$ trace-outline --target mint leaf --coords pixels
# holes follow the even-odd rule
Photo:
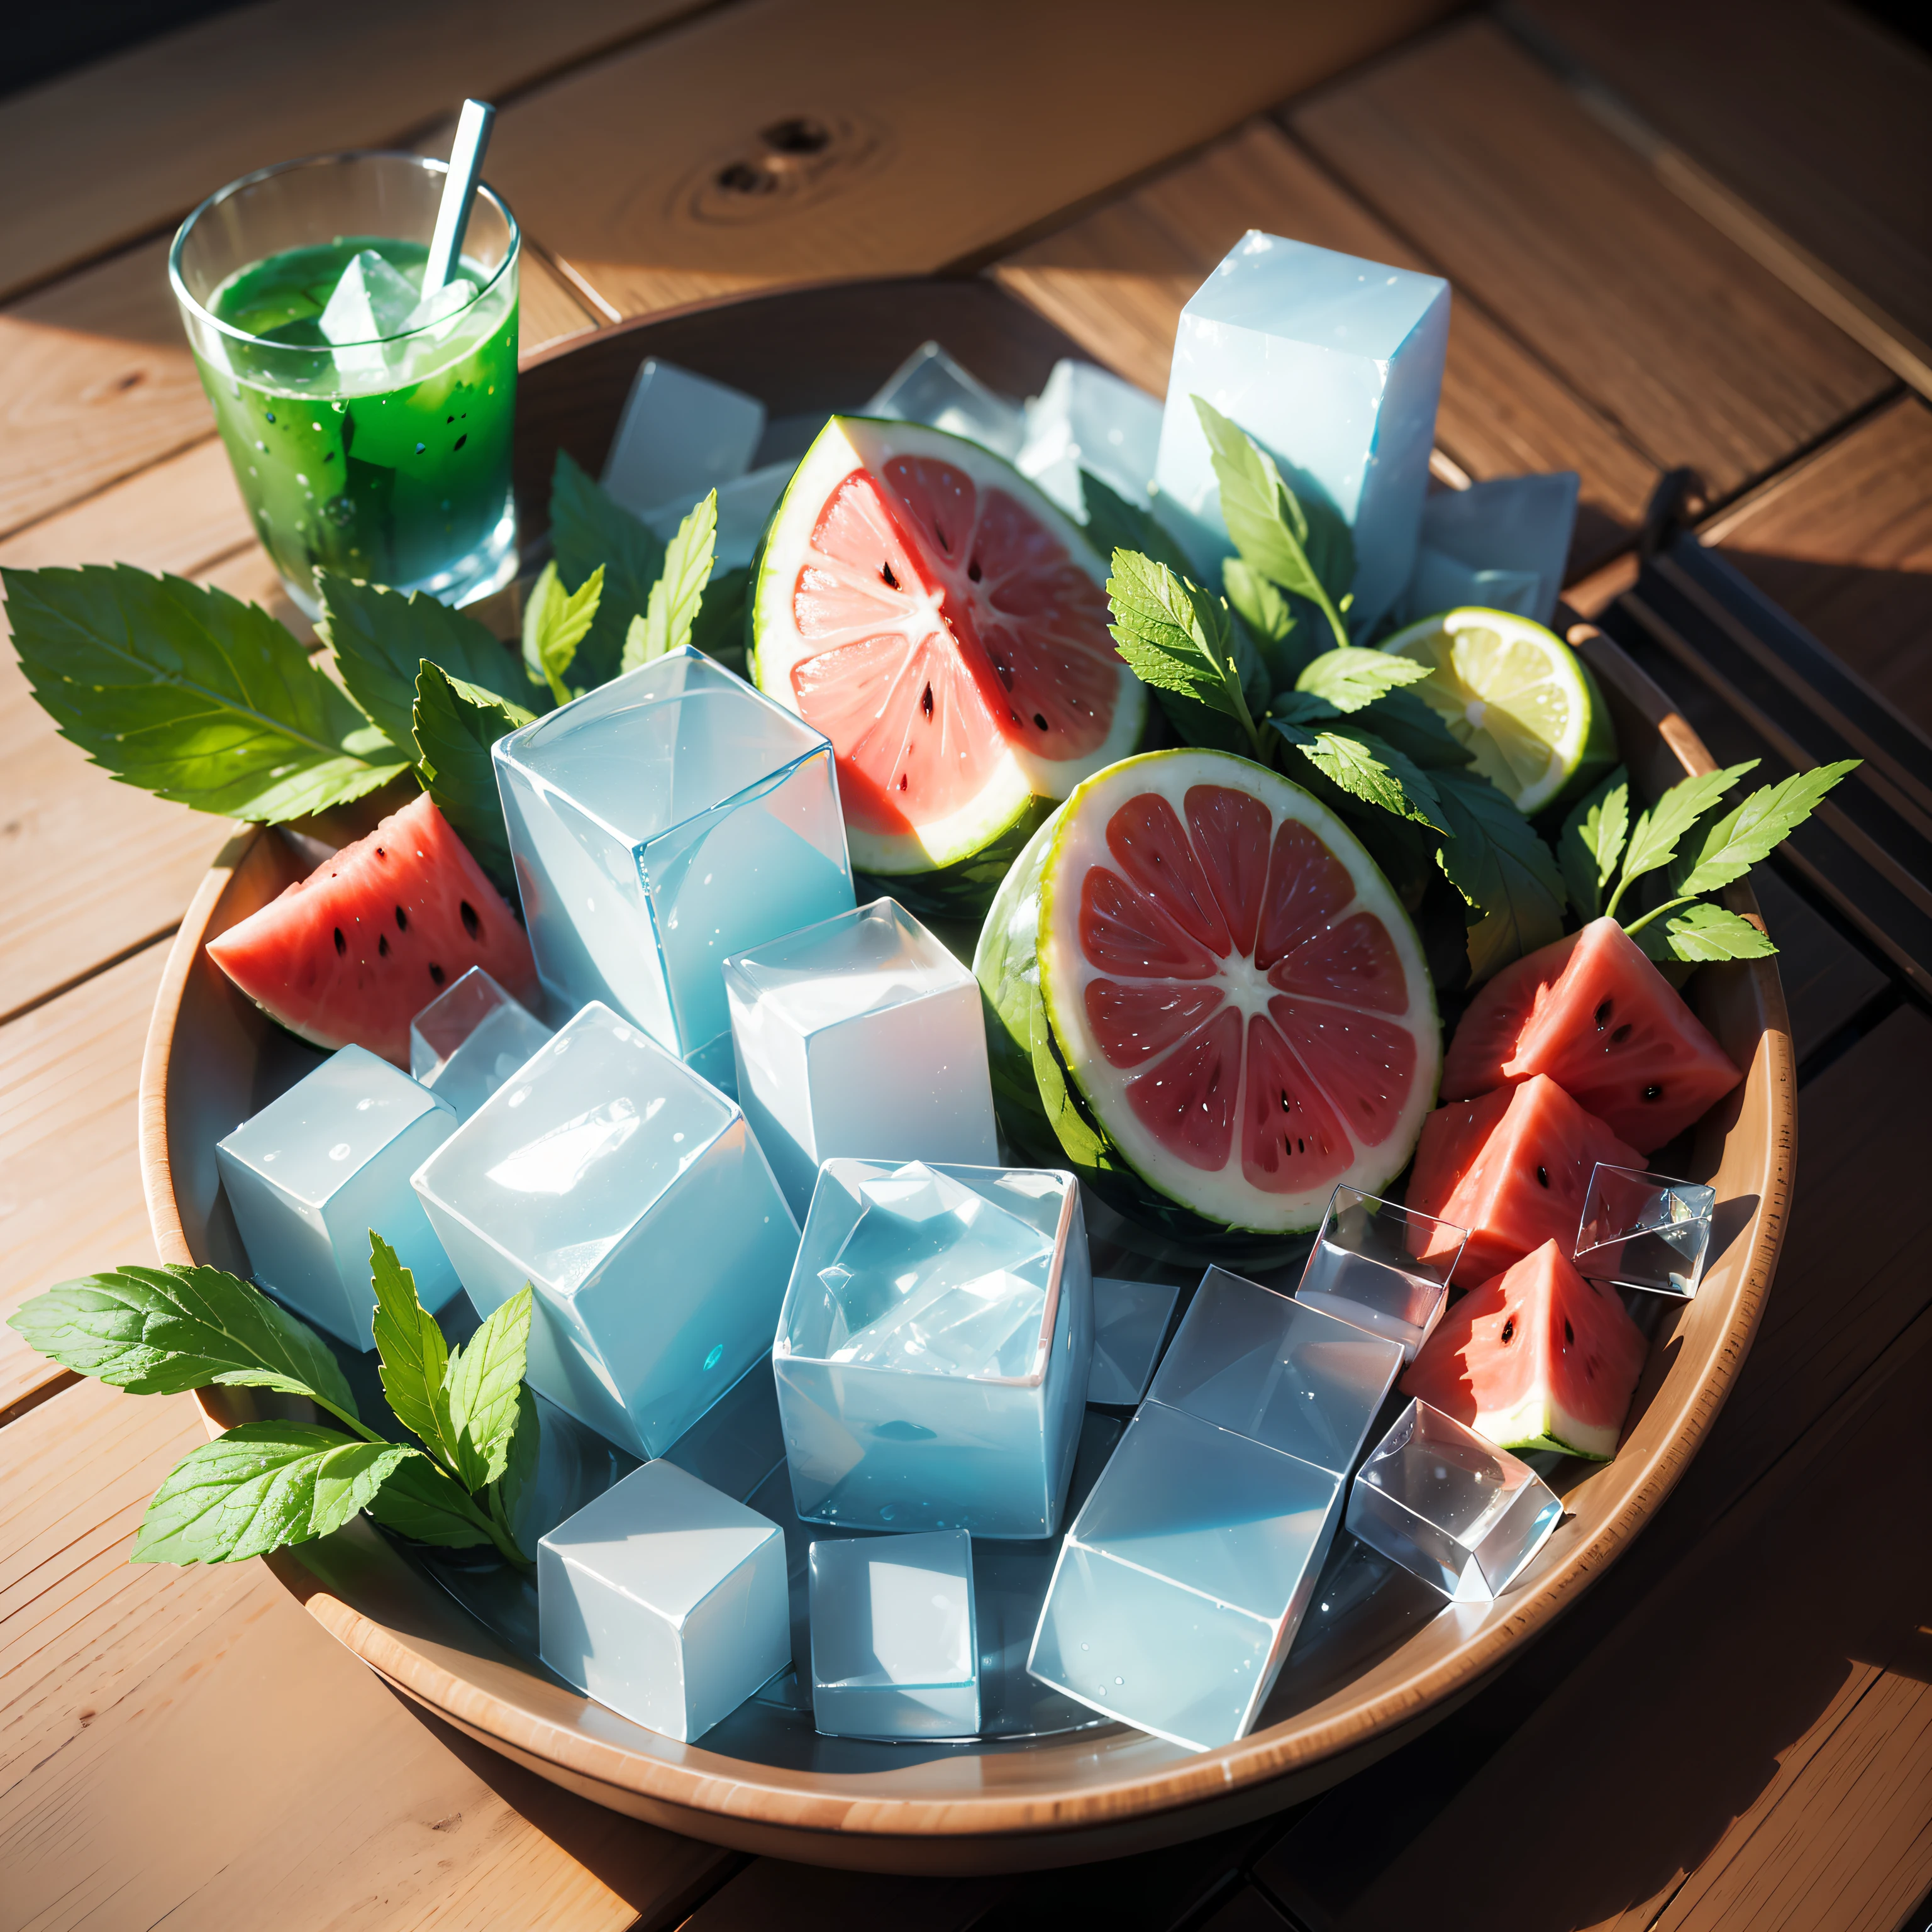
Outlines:
[[[1694,963],[1772,956],[1778,950],[1766,934],[1738,914],[1708,902],[1695,902],[1630,934],[1648,956],[1660,964],[1672,960]]]
[[[1115,550],[1107,588],[1114,623],[1108,628],[1120,655],[1143,682],[1163,695],[1163,707],[1187,741],[1260,755],[1260,737],[1248,706],[1224,606],[1164,565],[1136,552]],[[1233,719],[1238,734],[1210,730],[1203,712]],[[1178,706],[1168,704],[1168,695],[1184,701]]]
[[[540,1456],[541,1438],[540,1418],[534,1396],[526,1384],[520,1388],[515,1418],[512,1426],[505,1467],[496,1484],[502,1522],[520,1543],[520,1529],[526,1506],[533,1493]]]
[[[1280,736],[1334,784],[1350,796],[1440,832],[1448,828],[1434,783],[1420,768],[1376,736],[1357,726],[1318,727],[1298,722],[1286,713],[1328,704],[1311,693],[1300,693],[1286,704],[1279,702],[1270,722]]]
[[[392,1469],[378,1493],[364,1506],[376,1520],[388,1528],[422,1542],[442,1547],[475,1547],[497,1540],[490,1522],[452,1478],[424,1455],[410,1450]]]
[[[740,676],[746,675],[746,604],[750,579],[749,568],[741,566],[716,574],[706,587],[694,620],[691,641],[694,646]]]
[[[472,1492],[498,1480],[506,1466],[512,1432],[516,1426],[532,1312],[532,1291],[528,1283],[492,1312],[467,1344],[450,1356],[441,1399],[442,1430],[454,1451],[454,1467],[460,1480]]]
[[[646,613],[650,590],[663,574],[666,550],[653,532],[614,500],[564,452],[559,452],[554,471],[550,505],[553,552],[562,580],[566,586],[580,586],[600,565],[606,572],[596,619],[578,648],[575,665],[579,688],[590,689],[617,675],[631,620]]]
[[[716,527],[717,494],[715,488],[685,517],[667,548],[662,574],[650,590],[646,614],[631,620],[620,662],[622,672],[633,670],[690,643],[695,620],[713,568]]]
[[[1296,621],[1287,598],[1268,578],[1237,554],[1222,560],[1223,590],[1231,606],[1247,627],[1267,669],[1271,689],[1277,692],[1292,686],[1307,655],[1292,643]]]
[[[1639,816],[1630,833],[1623,860],[1622,877],[1605,910],[1613,916],[1624,895],[1637,878],[1666,865],[1676,856],[1678,844],[1696,822],[1760,762],[1754,758],[1736,766],[1691,776],[1670,788],[1652,808]]]
[[[1099,556],[1110,559],[1117,550],[1130,550],[1162,564],[1184,578],[1192,567],[1179,546],[1144,502],[1135,503],[1118,493],[1099,477],[1083,469],[1080,472],[1082,496],[1087,514],[1084,532],[1089,544]]]
[[[394,1250],[374,1229],[370,1231],[372,1280],[376,1298],[373,1330],[384,1395],[398,1420],[425,1444],[433,1457],[448,1468],[456,1466],[456,1452],[443,1433],[442,1392],[448,1361],[447,1345],[434,1317],[421,1306],[410,1270],[401,1265]]]
[[[496,740],[533,720],[530,711],[452,676],[427,661],[419,668],[412,721],[418,763],[433,800],[479,863],[508,893],[514,892],[514,876],[490,750]]]
[[[258,1387],[317,1400],[352,1420],[358,1414],[352,1396],[335,1358],[315,1333],[250,1283],[210,1266],[124,1267],[66,1282],[28,1300],[8,1320],[30,1346],[64,1367],[139,1394],[181,1393],[212,1384]]]
[[[14,645],[36,698],[63,734],[115,778],[202,811],[266,823],[288,820],[364,796],[406,770],[410,759],[310,658],[287,630],[266,612],[219,590],[118,566],[0,572]]]
[[[1471,764],[1474,754],[1454,737],[1446,724],[1425,701],[1408,690],[1396,689],[1375,701],[1368,720],[1378,735],[1425,769],[1456,768]]]
[[[1571,906],[1586,923],[1600,916],[1603,910],[1603,889],[1615,873],[1624,845],[1628,823],[1628,788],[1626,769],[1621,765],[1574,808],[1566,818],[1558,838],[1558,854]]]
[[[1547,846],[1507,796],[1478,775],[1444,771],[1435,774],[1436,784],[1451,830],[1437,856],[1442,871],[1467,902],[1484,915],[1468,934],[1472,980],[1479,982],[1511,961],[1561,937],[1566,896],[1562,878]]]
[[[1342,646],[1315,656],[1302,670],[1295,681],[1295,690],[1324,699],[1337,713],[1348,714],[1361,710],[1394,691],[1427,677],[1429,668],[1405,657],[1354,646]]]
[[[1862,762],[1849,759],[1800,772],[1752,793],[1708,832],[1694,862],[1672,882],[1676,895],[1694,896],[1714,890],[1742,877],[1751,866],[1764,860],[1796,826],[1805,820],[1821,799]],[[1702,956],[1761,956],[1746,953]]]
[[[579,693],[564,681],[597,615],[603,590],[604,570],[601,565],[590,573],[574,592],[565,591],[554,561],[542,570],[525,604],[522,628],[522,655],[532,682],[547,686],[555,702],[560,706]]]
[[[164,1480],[149,1504],[131,1552],[132,1562],[183,1564],[238,1561],[329,1534],[372,1502],[392,1471],[415,1452],[401,1445],[357,1442],[326,1427],[280,1421],[244,1424],[193,1450]]]

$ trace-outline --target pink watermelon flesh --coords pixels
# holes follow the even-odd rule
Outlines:
[[[1590,1178],[1597,1162],[1641,1169],[1644,1158],[1546,1077],[1537,1076],[1476,1098],[1439,1106],[1424,1123],[1406,1200],[1408,1208],[1468,1231],[1468,1238],[1453,1280],[1466,1288],[1484,1281],[1552,1239],[1572,1255]],[[1425,1240],[1418,1230],[1418,1252],[1434,1258],[1453,1247],[1453,1238],[1435,1234]]]
[[[1505,968],[1480,991],[1463,1017],[1445,1058],[1442,1088],[1444,1098],[1466,1098],[1540,1074],[1547,1076],[1632,1146],[1647,1153],[1672,1139],[1740,1082],[1742,1075],[1650,960],[1615,920],[1604,917]]]
[[[1556,1449],[1602,1460],[1613,1456],[1647,1354],[1647,1344],[1612,1289],[1584,1280],[1567,1258],[1562,1244],[1553,1239],[1460,1299],[1446,1313],[1402,1379],[1402,1391],[1449,1414],[1502,1448],[1518,1450]]]
[[[470,968],[481,966],[518,998],[534,1003],[539,992],[528,939],[505,902],[424,794],[207,945],[206,951],[241,991],[290,1030],[324,1048],[356,1044],[407,1069],[410,1024],[417,1013]]]

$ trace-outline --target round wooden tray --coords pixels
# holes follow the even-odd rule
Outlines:
[[[1618,1457],[1604,1467],[1566,1462],[1556,1476],[1566,1514],[1526,1580],[1492,1606],[1448,1608],[1365,1656],[1331,1643],[1306,1668],[1292,1662],[1256,1733],[1229,1748],[1192,1755],[1118,1725],[1015,1744],[871,1760],[881,1768],[836,1773],[774,1766],[658,1736],[559,1686],[458,1606],[410,1556],[361,1520],[325,1541],[267,1560],[322,1624],[406,1695],[545,1778],[616,1809],[695,1836],[760,1853],[857,1868],[936,1873],[1021,1870],[1090,1860],[1219,1830],[1303,1799],[1392,1749],[1466,1697],[1570,1604],[1628,1544],[1680,1478],[1724,1400],[1759,1321],[1780,1246],[1793,1173],[1796,1103],[1789,1025],[1774,962],[1706,967],[1690,984],[1691,1001],[1748,1078],[1697,1129],[1683,1176],[1715,1182],[1720,1202],[1717,1256],[1694,1302],[1665,1306]],[[1038,316],[981,281],[869,282],[786,292],[640,321],[535,359],[523,374],[518,464],[524,500],[539,520],[554,450],[561,446],[596,473],[633,374],[644,356],[662,356],[762,397],[774,418],[856,406],[922,340],[936,338],[992,385],[1016,394],[1037,391],[1056,356],[1078,350]],[[214,1143],[292,1078],[286,1042],[204,957],[202,943],[262,904],[304,868],[285,839],[249,829],[230,842],[189,908],[174,945],[147,1040],[140,1094],[142,1158],[150,1215],[163,1259],[247,1268],[217,1182]],[[1604,638],[1580,632],[1578,640],[1607,696],[1636,786],[1648,796],[1712,761],[1660,692]],[[212,1432],[256,1412],[248,1391],[205,1390],[199,1398]],[[1742,888],[1728,902],[1749,916],[1756,908]]]

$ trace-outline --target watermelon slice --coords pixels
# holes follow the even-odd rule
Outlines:
[[[1591,1174],[1599,1161],[1641,1169],[1643,1158],[1547,1077],[1538,1076],[1477,1098],[1442,1106],[1423,1124],[1405,1202],[1409,1208],[1468,1231],[1468,1238],[1453,1279],[1464,1288],[1484,1281],[1552,1239],[1573,1254]],[[1438,1234],[1420,1250],[1425,1259],[1450,1251],[1454,1242]]]
[[[332,1050],[352,1042],[408,1070],[410,1023],[422,1009],[470,968],[479,966],[526,1005],[540,999],[533,957],[523,927],[425,794],[206,946],[207,952],[241,991],[282,1025],[317,1046]]]
[[[1274,1236],[1316,1226],[1338,1181],[1376,1192],[1405,1166],[1436,1088],[1441,1047],[1432,991],[1414,929],[1380,872],[1340,820],[1302,789],[1254,763],[1216,752],[1176,749],[1127,759],[1084,783],[1038,833],[994,902],[974,964],[998,1024],[989,1024],[997,1098],[1010,1137],[1048,1165],[1073,1163],[1118,1212],[1190,1240],[1231,1230]]]
[[[1612,1290],[1584,1280],[1566,1258],[1563,1244],[1552,1239],[1464,1297],[1448,1311],[1402,1379],[1402,1391],[1448,1414],[1502,1448],[1553,1450],[1600,1460],[1612,1458],[1647,1353],[1647,1342]]]
[[[1647,1153],[1676,1136],[1742,1081],[1743,1076],[1642,951],[1615,920],[1605,916],[1512,964],[1484,986],[1464,1015],[1444,1061],[1442,1089],[1445,1098],[1462,1099],[1539,1074],[1547,1076],[1630,1145]]]
[[[976,443],[908,422],[833,418],[804,458],[774,514],[754,569],[748,617],[754,674],[761,688],[823,732],[833,743],[852,862],[928,916],[978,916],[1045,813],[1082,780],[1135,748],[1145,723],[1145,690],[1117,654],[1109,634],[1106,568],[1075,525],[1016,470]]]

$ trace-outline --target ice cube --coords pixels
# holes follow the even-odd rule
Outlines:
[[[665,1451],[664,1457],[729,1496],[748,1502],[774,1471],[782,1472],[784,1450],[772,1364],[766,1352]]]
[[[587,1425],[639,1456],[661,1455],[767,1350],[799,1238],[796,1226],[737,1107],[607,1006],[586,1006],[416,1173],[413,1184],[479,1312],[487,1315],[529,1280],[536,1292],[527,1376],[534,1387]]]
[[[1079,473],[1084,468],[1130,502],[1145,508],[1158,454],[1162,420],[1161,406],[1140,388],[1090,363],[1064,358],[1055,364],[1040,395],[1024,407],[1025,436],[1015,465],[1075,517],[1084,519],[1086,513]]]
[[[1412,1401],[1368,1457],[1352,1486],[1346,1520],[1350,1533],[1454,1600],[1485,1602],[1504,1592],[1552,1534],[1562,1512],[1561,1502],[1527,1464],[1426,1403]]]
[[[370,1230],[380,1233],[413,1274],[419,1299],[432,1312],[442,1307],[460,1286],[456,1272],[410,1186],[412,1172],[458,1129],[458,1116],[450,1103],[360,1046],[340,1050],[217,1144],[217,1163],[256,1281],[313,1324],[357,1350],[374,1347]]]
[[[542,1024],[479,966],[469,970],[416,1016],[410,1030],[412,1076],[453,1106],[460,1120],[466,1120],[550,1037],[552,1030]]]
[[[747,566],[755,553],[772,513],[797,470],[795,462],[769,464],[718,487],[713,567],[720,572]],[[683,520],[712,486],[653,507],[643,518],[656,535],[668,543]]]
[[[1145,1390],[1180,1293],[1178,1288],[1154,1282],[1095,1276],[1094,1282],[1095,1332],[1093,1362],[1087,1395],[1088,1402],[1130,1407],[1139,1402]]]
[[[1412,620],[1466,604],[1510,610],[1547,626],[1554,618],[1575,520],[1580,485],[1576,472],[1558,472],[1488,480],[1462,490],[1437,490],[1424,500],[1416,563],[1403,603]]]
[[[772,1350],[792,1486],[800,1516],[833,1525],[903,1531],[960,1528],[985,1537],[1040,1538],[1057,1528],[1079,1428],[1092,1347],[1091,1279],[1078,1188],[1070,1175],[1052,1172],[834,1158],[823,1164]]]
[[[662,506],[682,502],[686,509],[714,487],[722,488],[745,476],[765,426],[765,406],[749,395],[654,357],[644,362],[634,380],[602,472],[603,488],[635,515],[646,518]]]
[[[541,1539],[537,1559],[541,1657],[545,1665],[590,1696],[634,1721],[680,1741],[698,1738],[788,1664],[790,1648],[784,1544],[777,1526],[668,1461],[647,1462]]]
[[[1010,460],[1018,454],[1025,431],[1022,407],[995,393],[964,369],[935,341],[928,341],[914,352],[860,411],[861,415],[913,422],[970,439]]]
[[[453,278],[433,294],[415,304],[402,326],[406,332],[433,328],[458,315],[475,300],[479,291],[475,281],[460,274]]]
[[[1716,1196],[1714,1187],[1599,1162],[1592,1172],[1574,1249],[1575,1266],[1586,1278],[1622,1287],[1687,1299],[1694,1296],[1703,1271],[1712,1235]]]
[[[686,647],[610,682],[496,742],[494,754],[520,894],[539,973],[551,996],[566,1010],[598,1000],[613,1006],[728,1093],[735,1083],[723,958],[852,908],[854,895],[830,743],[801,719],[694,650]]]
[[[409,329],[418,300],[416,286],[375,250],[363,250],[350,259],[322,310],[318,323],[322,334],[335,349],[334,362],[345,376],[359,377],[387,372],[389,357],[382,344]]]
[[[1345,1185],[1336,1187],[1296,1292],[1296,1299],[1399,1342],[1409,1362],[1440,1319],[1466,1234],[1464,1230]]]
[[[724,974],[731,1018],[737,1095],[796,1214],[806,1214],[820,1160],[835,1155],[880,1156],[990,1166],[998,1160],[980,993],[974,976],[937,938],[890,899],[881,899],[726,960]]]
[[[966,1532],[956,1530],[862,1540],[814,1540],[808,1556],[814,1723],[820,1734],[886,1739],[971,1738],[980,1729],[980,1702],[970,1542]]]
[[[1445,280],[1250,230],[1185,305],[1178,331],[1156,470],[1162,511],[1208,584],[1220,584],[1221,559],[1230,552],[1208,444],[1192,400],[1198,394],[1270,451],[1307,507],[1326,506],[1352,529],[1357,565],[1348,622],[1363,636],[1401,596],[1414,566],[1448,338],[1450,295]]]

